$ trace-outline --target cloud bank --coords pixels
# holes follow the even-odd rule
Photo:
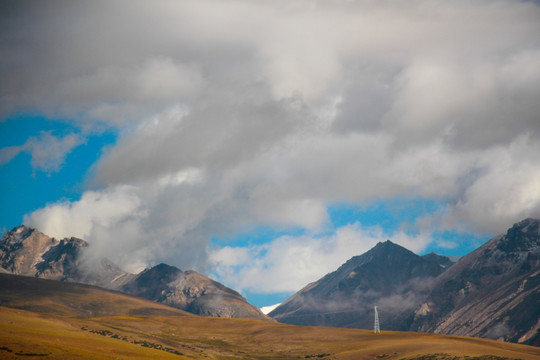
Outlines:
[[[363,203],[397,196],[431,198],[446,204],[443,209],[414,223],[422,235],[439,228],[494,234],[525,217],[540,217],[540,120],[540,6],[530,2],[504,1],[410,1],[406,2],[338,1],[199,1],[106,2],[76,3],[60,1],[46,3],[8,2],[2,4],[0,115],[7,116],[17,111],[39,112],[53,118],[68,118],[83,130],[103,125],[119,129],[121,138],[97,163],[92,188],[77,202],[51,204],[27,216],[24,221],[56,236],[80,234],[127,266],[146,264],[158,258],[184,268],[211,269],[218,264],[218,275],[240,287],[254,287],[255,275],[281,277],[272,271],[278,264],[277,258],[296,253],[322,257],[326,245],[341,255],[340,229],[331,237],[314,236],[330,228],[326,205],[333,202]],[[300,227],[307,230],[308,237],[276,239],[265,248],[235,249],[234,244],[216,252],[206,250],[211,237],[236,233],[260,225],[280,228]],[[378,238],[357,230],[350,248],[363,252]],[[320,270],[294,268],[302,282]],[[413,250],[425,245],[424,238],[406,240]],[[3,162],[19,150],[4,148],[0,156]],[[239,264],[234,258],[248,262],[241,272],[229,269]],[[62,162],[41,164],[37,154],[35,166],[58,167]],[[291,290],[299,281],[282,286]]]

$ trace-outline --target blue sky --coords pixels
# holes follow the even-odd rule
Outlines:
[[[431,251],[460,257],[526,217],[540,217],[540,102],[540,8],[537,3],[512,1],[484,2],[411,1],[406,3],[326,2],[315,5],[309,0],[295,0],[287,4],[237,0],[224,3],[196,0],[179,2],[91,3],[66,5],[62,0],[39,4],[27,1],[0,4],[0,79],[0,227],[4,232],[22,222],[54,237],[75,236],[87,239],[97,256],[106,256],[130,272],[163,262],[204,273],[243,293],[257,307],[277,302],[387,238],[421,255]]]
[[[100,133],[85,135],[82,143],[67,154],[63,154],[61,165],[58,169],[51,169],[33,168],[31,164],[32,153],[28,151],[22,151],[8,162],[0,166],[1,196],[2,203],[10,205],[0,207],[1,228],[4,232],[23,223],[24,215],[43,207],[48,203],[53,203],[59,201],[78,201],[84,190],[88,188],[88,181],[92,172],[91,168],[101,155],[105,148],[115,143],[116,135],[111,132]],[[70,133],[80,131],[65,121],[57,121],[49,120],[42,116],[19,115],[11,117],[0,124],[0,148],[23,145],[31,137],[38,138],[42,132],[47,132],[56,137],[61,138]]]

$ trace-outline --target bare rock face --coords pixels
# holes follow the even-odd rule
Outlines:
[[[0,267],[14,274],[55,280],[79,282],[111,288],[111,280],[124,272],[105,259],[100,260],[98,264],[90,264],[82,258],[82,252],[89,246],[84,240],[73,237],[60,240],[50,237],[34,229],[23,226],[18,226],[4,235],[0,241]]]
[[[540,346],[540,219],[527,219],[516,224],[503,235],[494,238],[476,250],[461,259],[444,273],[438,277],[428,300],[417,309],[411,330],[449,334],[483,337]]]
[[[237,292],[194,271],[182,271],[175,267],[164,264],[160,264],[138,274],[134,279],[122,287],[121,291],[194,313],[205,316],[260,319],[269,320],[259,309],[251,305]]]
[[[36,273],[36,265],[43,260],[42,256],[58,243],[56,239],[49,237],[36,230],[22,226],[18,226],[4,235],[0,241],[0,267],[11,273],[19,275],[34,276]]]
[[[427,292],[431,280],[443,272],[445,268],[436,261],[427,260],[390,241],[380,243],[363,255],[353,257],[338,269],[314,283],[308,285],[269,314],[278,321],[298,325],[312,325],[366,328],[373,328],[373,307],[378,304],[380,311],[381,327],[391,330],[402,330],[410,325],[412,319],[411,312],[414,307],[420,305],[423,299],[422,295]]]
[[[251,305],[236,291],[193,271],[182,271],[174,267],[162,264],[137,274],[125,272],[109,260],[103,258],[96,261],[83,256],[83,252],[89,245],[84,240],[72,237],[59,240],[50,237],[36,230],[23,226],[19,226],[5,234],[0,241],[0,272],[54,280],[75,282],[93,285],[124,292],[178,308],[198,315],[271,320],[257,308]]]

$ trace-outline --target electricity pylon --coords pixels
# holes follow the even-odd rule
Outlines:
[[[374,324],[374,333],[379,334],[380,334],[380,327],[378,314],[377,307],[376,305],[374,308],[375,315]]]

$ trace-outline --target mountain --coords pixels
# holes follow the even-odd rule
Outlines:
[[[390,241],[379,243],[365,254],[353,257],[338,269],[319,280],[308,285],[274,310],[269,315],[281,322],[299,325],[314,325],[365,328],[373,328],[373,307],[377,304],[380,308],[381,328],[398,330],[409,326],[413,318],[409,314],[422,300],[422,294],[427,293],[431,280],[443,272],[445,268],[436,261],[427,260]]]
[[[416,310],[414,321],[410,329],[416,331],[483,337],[540,346],[540,219],[527,219],[512,226],[506,234],[495,237],[479,248],[465,256],[436,279],[428,299]]]
[[[222,317],[241,317],[265,320],[271,320],[257,308],[248,303],[242,296],[235,291],[194,271],[182,271],[174,267],[162,264],[137,274],[132,274],[122,270],[108,259],[103,258],[98,261],[93,261],[83,255],[85,250],[90,245],[85,241],[74,237],[58,240],[26,226],[19,226],[8,232],[0,239],[0,272],[7,272],[13,274],[55,280],[75,282],[94,285],[142,297],[199,315]]]
[[[351,258],[336,271],[305,287],[268,315],[281,322],[306,325],[326,325],[346,327],[373,328],[373,306],[378,305],[382,330],[404,330],[481,337],[540,346],[540,219],[526,219],[512,226],[506,234],[495,237],[479,248],[454,262],[452,258],[432,253],[420,257],[401,247],[390,242],[380,243],[365,254]]]
[[[13,274],[49,279],[85,283],[112,289],[116,289],[131,279],[133,275],[122,270],[110,261],[104,258],[99,260],[96,265],[81,255],[88,246],[84,240],[73,237],[60,240],[50,237],[34,229],[23,226],[18,226],[4,235],[0,240],[0,267]]]
[[[430,262],[436,263],[444,269],[446,269],[453,265],[457,260],[455,257],[450,257],[442,255],[437,254],[433,252],[430,253],[422,256],[420,256],[424,259]]]
[[[369,330],[318,327],[298,327],[275,322],[246,319],[217,318],[196,316],[161,304],[92,286],[69,282],[0,274],[0,360],[12,360],[28,358],[63,359],[123,359],[127,360],[162,359],[202,359],[267,359],[294,360],[303,359],[340,360],[363,359],[406,360],[534,360],[540,359],[540,348],[491,340],[424,333],[383,331],[380,335]]]
[[[236,318],[247,318],[269,320],[259,309],[251,305],[237,292],[194,271],[182,271],[177,268],[162,263],[152,268],[144,270],[131,281],[121,287],[121,291],[204,316],[210,316]]]

